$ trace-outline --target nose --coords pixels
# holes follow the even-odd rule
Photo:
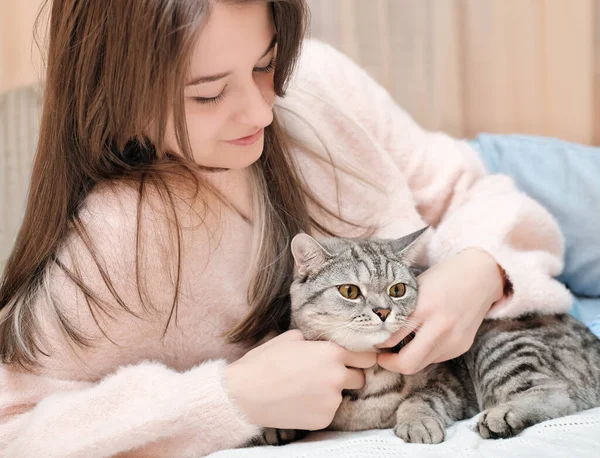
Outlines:
[[[266,90],[253,81],[248,85],[240,99],[240,107],[236,117],[237,122],[255,127],[264,127],[271,124],[273,120],[273,105]]]
[[[377,315],[378,315],[381,320],[381,321],[385,321],[389,314],[391,310],[388,308],[380,308],[378,307],[371,310],[376,314]]]

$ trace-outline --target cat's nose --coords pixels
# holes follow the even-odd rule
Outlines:
[[[379,316],[379,318],[384,322],[391,311],[389,308],[375,308],[373,309],[372,309],[375,314]]]

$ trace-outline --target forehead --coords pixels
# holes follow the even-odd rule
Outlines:
[[[409,268],[398,260],[398,257],[393,254],[389,246],[376,243],[361,243],[347,246],[337,252],[333,261],[322,272],[322,281],[338,283],[356,282],[386,287],[393,281],[400,281],[411,285],[415,282]]]
[[[200,33],[192,54],[191,71],[195,74],[206,74],[233,71],[239,66],[244,66],[249,62],[254,63],[264,52],[271,40],[275,31],[270,6],[266,1],[236,3],[222,2],[212,2],[210,12],[207,21]]]

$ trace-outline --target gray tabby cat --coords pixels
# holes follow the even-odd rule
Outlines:
[[[329,429],[351,431],[379,428],[393,428],[396,435],[407,442],[432,444],[444,441],[446,427],[456,421],[469,418],[483,410],[477,429],[483,438],[506,438],[519,434],[523,429],[540,422],[600,405],[600,340],[584,326],[569,316],[564,315],[531,315],[516,319],[484,321],[470,350],[463,356],[443,363],[431,365],[418,374],[407,376],[390,372],[377,366],[365,371],[366,383],[363,389],[345,392],[342,403]],[[361,240],[329,239],[319,243],[306,234],[298,234],[291,243],[296,265],[291,291],[292,327],[299,329],[308,340],[330,340],[352,351],[369,351],[407,323],[406,319],[416,306],[417,280],[411,267],[422,230],[397,240],[365,239]],[[280,445],[301,437],[306,432],[267,429],[257,443]]]

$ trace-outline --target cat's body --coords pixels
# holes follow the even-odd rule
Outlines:
[[[409,402],[417,393],[423,393],[429,399],[433,399],[435,392],[456,393],[453,397],[457,401],[445,408],[449,422],[444,421],[444,424],[457,420],[470,417],[477,414],[475,393],[472,387],[463,385],[460,381],[468,374],[463,361],[454,360],[441,364],[432,365],[417,374],[408,376],[391,372],[377,366],[373,368],[365,370],[365,385],[363,389],[343,392],[343,400],[329,428],[333,430],[348,431],[358,431],[368,429],[394,428],[398,423],[398,409],[401,404]],[[415,415],[414,409],[403,409],[407,415]]]
[[[409,442],[436,443],[444,440],[446,426],[484,411],[477,427],[484,438],[503,438],[515,435],[533,424],[600,405],[600,340],[583,325],[567,315],[532,315],[515,319],[484,321],[470,350],[463,356],[443,363],[431,365],[417,374],[408,376],[390,372],[377,366],[365,371],[366,383],[362,389],[344,392],[343,401],[329,429],[352,431],[379,428],[394,428],[396,435]],[[416,306],[417,282],[410,266],[420,231],[397,241],[329,239],[320,243],[304,234],[296,237],[292,245],[296,266],[291,292],[292,326],[302,331],[306,339],[330,340],[353,351],[371,350],[407,323],[406,319]],[[268,443],[280,444],[296,438],[294,432],[270,431],[262,437]]]
[[[469,418],[482,411],[486,412],[482,417],[478,426],[480,434],[486,438],[502,438],[509,437],[536,423],[600,405],[600,341],[583,325],[568,315],[540,316],[534,315],[512,320],[485,321],[481,327],[470,350],[464,356],[439,364],[434,364],[414,375],[401,375],[376,367],[365,371],[366,383],[363,389],[345,393],[343,401],[329,429],[351,431],[378,428],[393,428],[400,437],[411,442],[437,443],[443,441],[445,428],[456,421]]]

